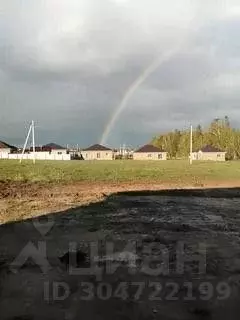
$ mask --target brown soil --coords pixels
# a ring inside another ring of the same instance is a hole
[[[149,181],[145,183],[133,182],[110,183],[108,182],[79,182],[62,184],[46,183],[32,183],[10,182],[0,182],[0,224],[1,224],[11,221],[17,221],[33,217],[63,210],[81,205],[85,205],[94,202],[102,201],[107,196],[114,193],[126,191],[138,191],[142,190],[153,191],[168,189],[216,188],[230,188],[240,186],[240,182],[210,181],[202,183],[185,185],[185,184],[168,182],[158,183],[156,181],[150,182]]]
[[[9,213],[1,216],[4,221],[55,211],[61,208],[62,212],[38,219],[34,219],[0,225],[0,300],[1,320],[43,320],[76,320],[80,319],[103,320],[198,320],[202,319],[215,320],[238,320],[240,315],[240,256],[239,252],[240,236],[240,189],[234,184],[217,183],[213,182],[201,186],[202,190],[121,193],[110,197],[106,195],[122,191],[173,189],[185,187],[199,189],[195,184],[187,186],[168,184],[86,184],[82,183],[67,185],[34,185],[6,184],[2,190],[1,210]],[[90,261],[97,261],[101,271],[100,275],[95,268],[90,274],[70,273],[70,266],[89,268]],[[73,243],[77,244],[76,261],[69,258]],[[61,283],[66,289],[57,291],[55,298],[53,285]],[[152,273],[151,269],[162,268],[165,262],[167,270],[158,274]],[[98,253],[89,250],[91,244],[97,245]],[[80,205],[104,199],[104,201],[83,206]],[[143,286],[138,295],[138,285]],[[186,259],[182,268],[182,258]],[[68,290],[68,295],[60,300]],[[115,271],[115,262],[119,266]],[[70,208],[64,211],[64,207]]]

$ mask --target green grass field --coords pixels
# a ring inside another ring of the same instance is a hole
[[[85,161],[38,161],[35,165],[31,162],[26,161],[21,164],[17,161],[13,160],[0,160],[0,181],[44,182],[60,182],[83,181],[92,181],[96,182],[100,181],[117,182],[151,181],[162,182],[191,182],[212,181],[216,180],[221,181],[233,181],[240,180],[240,162],[225,162],[221,163],[207,162],[194,162],[191,167],[187,161],[164,161],[160,162],[150,161],[95,161],[91,162]]]

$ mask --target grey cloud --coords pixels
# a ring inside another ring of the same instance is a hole
[[[209,78],[217,75],[218,71],[215,65],[215,61],[205,53],[186,52],[184,53],[180,53],[175,55],[169,60],[159,67],[151,76],[146,83],[150,86],[154,86],[155,88],[159,88],[159,90],[180,90],[187,87],[191,90],[192,86],[200,85]]]
[[[240,50],[240,41],[239,37],[240,27],[240,18],[233,18],[224,20],[216,21],[202,28],[201,32],[196,35],[195,44],[212,49],[218,57],[224,57],[233,58],[239,56]]]
[[[37,131],[39,144],[51,141],[86,145],[90,143],[98,142],[115,109],[119,104],[126,91],[141,74],[157,57],[175,46],[176,42],[183,37],[188,38],[188,44],[161,66],[139,87],[131,98],[126,109],[120,116],[109,138],[109,143],[114,145],[122,143],[137,144],[150,139],[155,133],[198,122],[207,123],[213,117],[229,114],[238,117],[237,103],[239,96],[238,61],[240,16],[235,14],[238,3],[233,0],[229,0],[225,12],[217,1],[208,1],[208,7],[200,1],[172,1],[152,0],[151,5],[145,0],[119,1],[107,0],[99,1],[95,0],[47,1],[0,1],[4,9],[4,16],[0,23],[0,99],[1,105],[0,128],[0,137],[7,137],[12,144],[24,136],[27,122],[35,118],[38,125]]]

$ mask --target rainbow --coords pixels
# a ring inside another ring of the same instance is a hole
[[[152,62],[130,86],[125,93],[120,103],[116,108],[113,113],[108,122],[101,138],[101,144],[105,144],[106,143],[113,128],[117,120],[126,107],[128,103],[132,96],[141,84],[158,68],[165,62],[167,61],[173,56],[178,53],[182,46],[182,41],[175,49],[168,51],[162,55],[162,56]]]
[[[189,23],[185,26],[183,35],[179,39],[173,49],[166,52],[158,58],[152,62],[130,86],[124,94],[123,98],[120,103],[116,108],[110,118],[105,128],[101,138],[101,145],[106,143],[113,128],[115,124],[122,112],[123,112],[132,96],[141,84],[158,68],[165,62],[172,58],[176,54],[180,52],[184,45],[188,45],[191,38],[189,32],[196,28],[196,18],[198,22],[201,16],[201,12],[199,12],[199,7],[197,7],[193,16],[189,21]]]

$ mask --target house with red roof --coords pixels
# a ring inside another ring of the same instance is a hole
[[[55,143],[48,143],[50,144],[45,144],[47,145],[42,146],[42,151],[49,152],[52,154],[61,155],[67,154],[68,152],[67,148],[66,148]]]
[[[193,152],[192,158],[193,160],[208,161],[225,161],[226,159],[226,152],[220,149],[210,145],[206,145],[199,150],[195,152]]]
[[[147,144],[134,151],[133,155],[133,159],[136,160],[167,160],[167,152],[162,149],[150,144]]]
[[[105,146],[99,144],[95,144],[90,146],[89,147],[84,149],[81,151],[81,155],[84,160],[113,160],[114,158],[114,151],[111,149]]]

